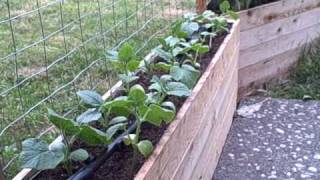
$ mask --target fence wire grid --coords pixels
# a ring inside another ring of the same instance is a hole
[[[0,180],[2,174],[6,179],[10,179],[20,170],[18,156],[21,149],[21,142],[28,137],[41,136],[49,141],[54,138],[55,134],[46,117],[46,108],[51,108],[60,113],[72,117],[79,109],[79,100],[75,94],[78,90],[87,89],[93,89],[103,94],[117,81],[116,75],[105,58],[106,49],[117,49],[126,42],[134,46],[137,54],[141,58],[147,54],[149,50],[158,44],[156,38],[165,35],[172,23],[182,15],[195,9],[195,0],[0,0],[0,122]]]

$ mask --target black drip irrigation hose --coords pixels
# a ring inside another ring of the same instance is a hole
[[[95,160],[91,162],[87,165],[79,170],[74,174],[70,177],[69,176],[68,180],[87,180],[91,179],[92,175],[115,151],[119,149],[123,141],[123,137],[133,132],[136,128],[137,124],[135,123],[134,123],[123,133],[118,137],[110,144],[106,147],[107,149],[102,155]]]

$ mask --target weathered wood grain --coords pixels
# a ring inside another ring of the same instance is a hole
[[[301,51],[301,48],[290,50],[283,53],[275,56],[271,58],[265,60],[258,63],[239,70],[239,77],[243,77],[239,79],[239,92],[240,96],[244,95],[246,92],[259,87],[263,83],[273,79],[273,78],[277,78],[281,76],[283,74],[287,73],[292,66],[297,63]]]
[[[241,21],[241,31],[245,31],[249,29],[254,28],[258,26],[273,22],[280,19],[289,17],[308,11],[312,9],[320,6],[320,4],[319,0],[281,0],[281,1],[264,5],[253,8],[248,10],[242,11],[239,14]]]
[[[197,134],[189,145],[179,165],[179,168],[176,168],[176,172],[174,174],[171,179],[179,180],[182,179],[190,179],[193,173],[198,161],[201,161],[201,155],[207,144],[212,140],[208,138],[210,133],[213,131],[218,131],[214,125],[216,122],[219,123],[219,119],[216,118],[218,114],[223,114],[224,110],[231,101],[226,97],[232,94],[237,94],[238,72],[238,67],[237,69],[238,62],[233,60],[232,66],[228,68],[229,72],[224,75],[223,83],[221,87],[217,92],[212,98],[212,102],[207,106],[208,111],[207,113],[200,123],[202,124]],[[239,55],[235,54],[234,57],[235,58]],[[214,168],[210,169],[213,173]]]
[[[273,57],[279,54],[281,54],[287,51],[301,47],[306,44],[310,42],[316,38],[319,37],[320,31],[320,23],[310,27],[306,28],[290,34],[282,36],[278,38],[258,45],[244,50],[240,51],[240,61],[239,68],[241,69],[248,66],[252,65]]]
[[[297,15],[292,16],[259,26],[255,28],[250,29],[241,32],[241,43],[240,50],[244,50],[249,48],[271,40],[279,38],[282,36],[309,28],[320,23],[320,7],[302,13]]]
[[[320,36],[320,0],[282,0],[277,2],[261,6],[240,12],[239,15],[241,20],[240,47],[239,78],[239,96],[249,94],[255,87],[259,87],[268,81],[275,78],[280,75],[287,74],[291,66],[295,64],[299,56],[298,52],[302,50],[304,46]]]

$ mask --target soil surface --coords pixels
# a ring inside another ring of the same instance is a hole
[[[139,170],[142,166],[146,159],[141,155],[139,153],[135,160],[133,156],[133,149],[129,146],[124,145],[118,151],[114,152],[108,160],[96,171],[94,176],[89,179],[100,180],[131,180],[134,176]],[[167,124],[162,124],[160,128],[149,124],[143,124],[141,132],[141,140],[148,139],[156,146],[168,126]],[[213,39],[212,44],[210,51],[206,54],[200,57],[200,70],[201,74],[206,70],[212,59],[223,41],[228,33],[224,31],[224,33],[219,34]],[[35,179],[46,180],[61,180],[66,179],[69,177],[64,167],[60,166],[53,170],[47,170],[40,173]],[[77,163],[72,164],[72,172],[75,173],[79,169],[87,164],[91,162],[97,157],[103,153],[104,147],[89,147],[83,144],[75,144],[75,148],[81,147],[89,151],[91,157],[89,160],[81,164]],[[146,89],[150,84],[151,77],[147,76],[147,74],[141,73],[137,73],[140,77],[137,83],[141,85]],[[186,99],[187,98],[181,98],[170,96],[165,99],[174,103],[178,112],[181,107]],[[124,94],[123,90],[114,93],[113,97],[119,96]],[[160,72],[155,72],[154,75],[160,76],[166,73]],[[229,30],[233,26],[229,23]]]

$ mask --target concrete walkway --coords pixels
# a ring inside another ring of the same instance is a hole
[[[226,143],[218,165],[213,178],[215,180],[245,180],[268,179],[278,179],[282,180],[286,179],[295,180],[305,179],[320,180],[320,102],[314,101],[289,100],[269,99],[254,97],[249,97],[241,102],[232,126]]]

